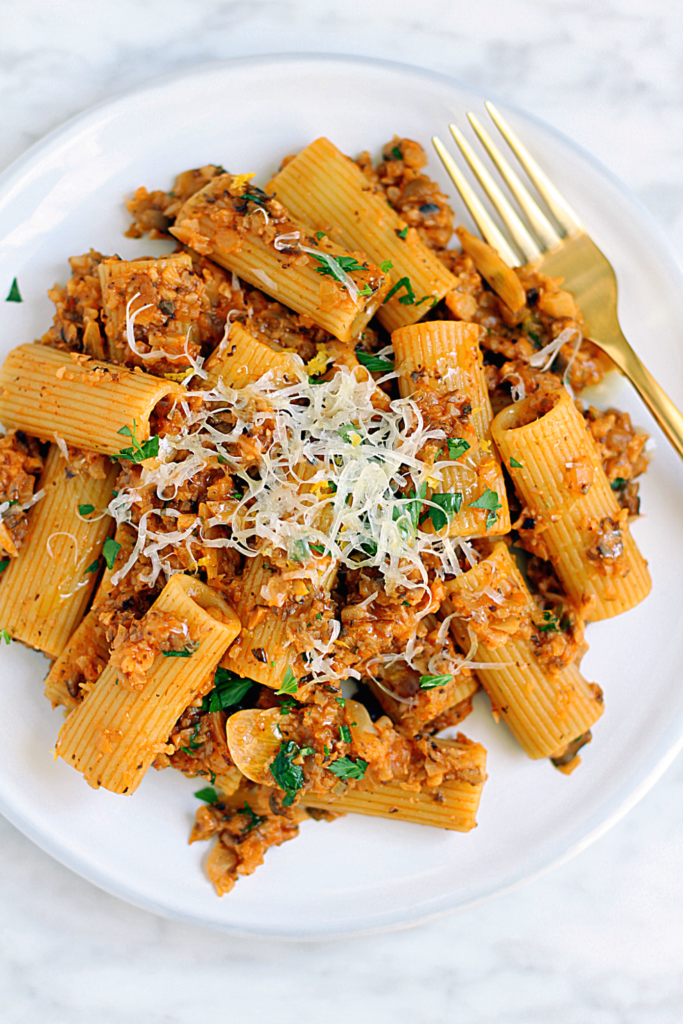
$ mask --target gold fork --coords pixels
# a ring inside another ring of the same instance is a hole
[[[522,256],[522,260],[492,219],[440,139],[435,136],[432,143],[483,237],[509,266],[532,264],[545,274],[564,278],[567,290],[571,292],[584,316],[586,336],[609,355],[620,371],[630,380],[674,448],[683,458],[683,416],[643,364],[621,331],[617,313],[617,285],[615,273],[609,261],[588,235],[581,221],[494,106],[488,101],[486,107],[492,119],[547,205],[560,228],[560,234],[542,211],[475,115],[468,113],[470,123],[526,219],[524,223],[458,128],[453,123],[449,126],[455,141]]]

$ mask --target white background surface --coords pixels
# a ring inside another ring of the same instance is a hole
[[[683,769],[680,760],[628,818],[582,856],[521,891],[461,915],[408,932],[316,946],[300,946],[232,939],[158,919],[106,896],[50,860],[4,821],[0,821],[0,1018],[10,1024],[102,1022],[191,1022],[215,1013],[227,1020],[337,1020],[528,1024],[666,1024],[683,1020]],[[171,0],[99,2],[0,2],[0,164],[5,164],[62,119],[115,92],[163,72],[222,57],[290,50],[349,52],[406,61],[458,75],[480,89],[491,90],[541,116],[585,146],[629,184],[663,224],[682,261],[683,178],[681,73],[683,14],[674,0],[643,3],[619,0],[533,2],[490,0],[465,3],[349,2],[222,2]]]

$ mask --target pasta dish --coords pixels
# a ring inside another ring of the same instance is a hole
[[[323,137],[286,159],[265,189],[214,164],[181,173],[168,193],[140,187],[126,205],[132,216],[129,238],[168,238],[172,252],[126,260],[94,251],[70,258],[71,278],[48,292],[56,308],[53,324],[39,341],[13,348],[0,371],[0,626],[4,642],[19,641],[51,659],[44,693],[66,715],[54,751],[93,787],[131,796],[149,769],[174,768],[198,780],[198,808],[190,840],[215,840],[205,866],[219,896],[262,863],[267,849],[297,836],[301,821],[359,813],[463,832],[473,829],[486,778],[486,750],[460,731],[479,689],[526,754],[571,775],[604,707],[601,688],[580,674],[586,624],[624,613],[648,596],[651,578],[629,528],[639,509],[637,477],[647,468],[646,436],[618,409],[597,410],[579,397],[609,370],[607,357],[583,337],[581,312],[562,283],[528,266],[509,268],[494,249],[461,227],[455,229],[448,199],[425,173],[426,157],[419,143],[395,136],[375,166],[367,152],[353,161]]]

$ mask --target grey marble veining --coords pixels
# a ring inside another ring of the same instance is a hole
[[[476,1024],[677,1024],[683,1020],[683,764],[679,761],[624,821],[582,855],[539,880],[491,903],[410,931],[338,943],[301,946],[233,939],[156,918],[106,895],[58,865],[0,818],[0,1019],[7,1024],[185,1024],[208,1018],[293,1024],[304,1020]],[[45,0],[0,3],[0,167],[6,164],[47,131],[89,105],[158,74],[204,61],[252,53],[310,51],[364,54],[414,63],[457,75],[481,89],[502,95],[566,132],[608,166],[635,191],[663,225],[675,250],[683,260],[683,5],[668,0],[474,0],[436,0],[418,5],[402,0],[281,0],[117,0],[117,4]]]

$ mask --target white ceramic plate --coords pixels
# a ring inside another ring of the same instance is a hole
[[[204,874],[205,844],[187,845],[198,785],[175,772],[150,773],[132,799],[90,790],[77,773],[51,755],[62,712],[51,710],[41,693],[46,660],[16,644],[2,648],[0,811],[54,857],[108,891],[154,912],[235,932],[272,937],[315,938],[404,926],[471,904],[520,884],[585,847],[630,808],[666,767],[682,744],[683,576],[683,471],[629,386],[612,379],[594,395],[595,404],[623,406],[657,438],[656,458],[642,486],[645,515],[633,531],[653,570],[654,592],[642,605],[618,619],[590,626],[584,674],[603,685],[607,707],[577,772],[568,779],[545,762],[529,761],[480,699],[464,730],[489,749],[489,773],[475,833],[464,835],[352,816],[332,824],[306,822],[298,839],[268,853],[265,864],[220,901]],[[167,188],[178,171],[216,161],[237,172],[256,170],[261,185],[284,157],[324,133],[347,153],[377,148],[395,132],[427,142],[434,131],[446,136],[449,120],[464,124],[466,109],[483,110],[482,98],[451,78],[395,64],[354,59],[287,56],[241,60],[187,71],[154,82],[76,118],[34,147],[0,178],[0,292],[4,298],[16,274],[25,303],[0,303],[0,354],[43,333],[53,316],[45,288],[68,277],[67,257],[90,249],[131,257],[162,250],[158,244],[123,238],[128,219],[121,199],[139,185]],[[525,114],[507,110],[511,121],[577,210],[616,268],[621,288],[620,314],[626,335],[679,404],[683,404],[682,346],[683,287],[665,241],[643,208],[609,174],[567,140]],[[435,158],[429,170],[453,194]]]

